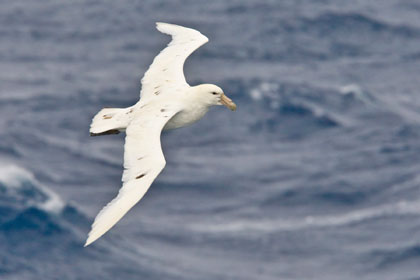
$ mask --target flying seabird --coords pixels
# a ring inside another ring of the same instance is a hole
[[[183,65],[188,56],[201,46],[208,42],[208,38],[196,30],[168,23],[157,23],[157,28],[160,32],[172,36],[172,40],[165,49],[156,56],[141,81],[142,86],[140,94],[140,100],[133,106],[126,108],[105,108],[95,115],[90,126],[90,136],[96,136],[126,132],[124,151],[124,170],[122,178],[123,183],[118,195],[101,210],[95,219],[84,246],[87,246],[99,238],[109,230],[142,198],[152,183],[165,166],[166,162],[161,148],[160,137],[162,130],[174,129],[194,123],[203,117],[212,105],[224,105],[233,111],[236,110],[236,104],[226,96],[221,88],[212,84],[203,84],[191,87],[186,81],[183,71]]]

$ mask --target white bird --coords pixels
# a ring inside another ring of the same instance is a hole
[[[126,132],[124,151],[124,170],[122,178],[123,184],[117,196],[101,210],[96,217],[84,246],[87,246],[99,238],[110,229],[142,198],[152,183],[165,166],[166,162],[161,148],[160,137],[162,130],[178,128],[191,124],[202,118],[212,105],[224,105],[233,111],[237,109],[235,103],[224,94],[220,87],[210,84],[203,84],[196,86],[191,86],[186,82],[183,71],[184,62],[191,53],[207,42],[208,38],[196,30],[168,23],[157,23],[157,28],[160,32],[173,36],[168,46],[157,55],[141,81],[142,87],[140,94],[140,100],[133,106],[126,108],[105,108],[95,115],[90,126],[90,135],[95,136]]]

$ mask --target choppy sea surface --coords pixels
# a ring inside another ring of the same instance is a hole
[[[13,0],[0,2],[0,279],[180,279],[203,280],[225,279],[262,280],[287,279],[420,279],[420,5],[417,0],[229,1],[52,1]],[[191,56],[184,69],[190,85],[205,82],[218,84],[239,106],[235,114],[224,108],[214,108],[197,124],[161,135],[168,165],[141,202],[106,235],[85,249],[83,245],[95,214],[118,193],[122,171],[124,135],[89,138],[90,118],[104,106],[126,107],[138,101],[140,79],[155,55],[169,42],[169,38],[155,30],[154,21],[177,23],[198,29],[211,40]]]

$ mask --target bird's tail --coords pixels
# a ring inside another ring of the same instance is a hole
[[[131,107],[127,108],[105,108],[98,112],[93,119],[90,128],[90,136],[96,136],[112,134],[117,134],[125,130],[128,125],[130,121],[130,115],[132,108]]]

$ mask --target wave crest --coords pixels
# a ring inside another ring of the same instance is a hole
[[[59,196],[48,188],[42,185],[37,181],[32,173],[25,169],[14,165],[4,165],[0,167],[0,189],[4,193],[3,198],[9,200],[19,202],[17,203],[39,208],[47,212],[58,214],[65,208],[65,204]]]

